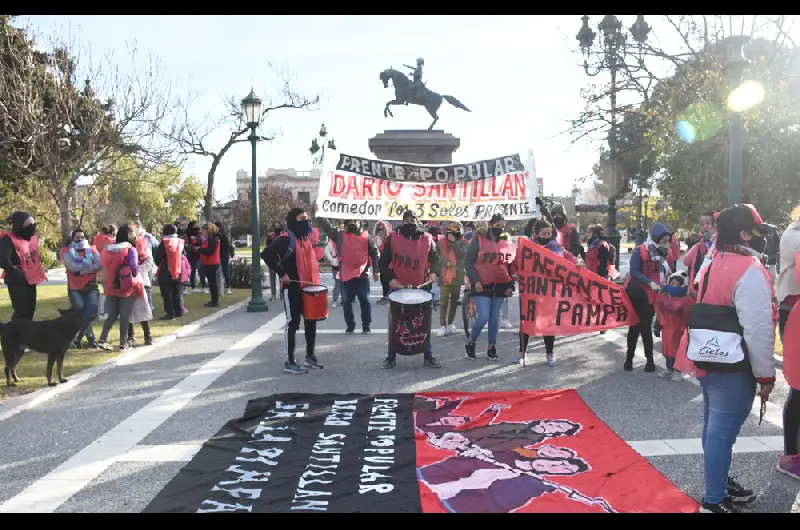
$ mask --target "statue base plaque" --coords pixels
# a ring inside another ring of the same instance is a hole
[[[371,151],[378,159],[417,164],[452,164],[452,155],[460,146],[460,139],[449,133],[439,130],[385,130],[369,140],[369,147]]]

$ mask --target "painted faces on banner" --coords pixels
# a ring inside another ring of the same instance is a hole
[[[573,263],[526,239],[521,238],[517,264],[520,277],[519,286],[521,301],[521,321],[525,334],[532,336],[566,336],[582,334],[638,324],[639,320],[623,287],[600,277],[584,268],[579,268]]]

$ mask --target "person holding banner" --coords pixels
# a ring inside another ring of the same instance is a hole
[[[464,281],[465,272],[464,261],[468,244],[463,238],[461,224],[456,221],[452,221],[446,225],[446,235],[440,238],[436,243],[438,252],[440,257],[441,269],[438,275],[438,280],[440,287],[440,304],[439,313],[441,326],[438,335],[443,337],[449,333],[458,333],[454,323],[461,291]]]
[[[641,334],[646,360],[645,372],[655,372],[655,366],[653,356],[653,335],[652,326],[655,313],[654,307],[655,295],[663,288],[672,272],[667,261],[670,255],[672,235],[667,227],[660,223],[655,223],[651,229],[650,236],[646,242],[634,249],[631,255],[629,274],[626,280],[625,289],[639,319],[638,324],[629,328],[627,339],[627,354],[623,369],[629,372],[633,370],[633,361],[639,337]]]
[[[359,301],[363,333],[370,333],[371,317],[371,305],[369,300],[370,284],[367,270],[371,265],[374,280],[379,281],[378,250],[371,235],[361,227],[360,221],[356,219],[345,220],[346,231],[334,227],[326,218],[315,218],[315,222],[320,226],[334,246],[338,253],[339,269],[337,276],[341,279],[342,303],[346,325],[345,333],[353,333],[355,329],[355,318],[352,305],[357,297]],[[312,211],[318,211],[315,204]]]
[[[320,275],[314,247],[309,238],[311,231],[309,216],[303,208],[296,207],[289,210],[286,217],[288,231],[281,234],[261,252],[261,258],[280,278],[283,295],[286,320],[285,337],[285,345],[287,358],[284,367],[285,372],[296,374],[306,374],[310,368],[322,369],[323,365],[319,363],[314,353],[317,322],[313,320],[304,320],[306,344],[306,354],[304,366],[300,366],[295,359],[295,339],[303,312],[302,290],[304,285],[320,285]]]
[[[553,236],[553,226],[544,217],[535,223],[533,227],[533,233],[530,239],[538,245],[543,247],[557,255],[570,261],[580,267],[584,266],[583,262],[572,254],[565,251]],[[523,364],[526,354],[530,336],[524,333],[524,326],[520,325],[520,350],[514,362],[516,364]],[[555,366],[556,364],[554,357],[554,336],[543,336],[545,346],[547,366]]]
[[[384,244],[384,249],[379,258],[380,275],[386,278],[392,291],[401,289],[405,286],[416,288],[425,284],[437,281],[437,275],[433,271],[439,270],[439,257],[432,237],[419,226],[416,214],[410,210],[406,210],[403,215],[403,225],[388,236]],[[430,344],[424,354],[424,366],[435,368],[441,368],[441,363],[432,355]],[[396,352],[388,351],[383,364],[384,368],[390,369],[396,367]],[[429,290],[431,285],[426,285]]]
[[[556,228],[555,239],[562,248],[574,256],[584,258],[585,252],[580,242],[578,230],[576,225],[572,223],[568,224],[564,206],[559,203],[555,203],[550,212],[553,224]]]
[[[501,311],[504,300],[513,295],[515,284],[511,268],[516,258],[516,247],[505,232],[505,217],[501,214],[494,214],[491,219],[487,230],[477,230],[468,249],[465,262],[466,272],[471,284],[471,294],[476,308],[476,318],[470,334],[469,341],[465,346],[466,355],[469,360],[476,360],[475,343],[488,322],[488,341],[487,356],[490,361],[498,361],[499,357],[496,350],[496,342],[500,324]]]

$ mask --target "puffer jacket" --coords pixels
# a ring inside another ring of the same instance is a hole
[[[796,295],[800,295],[800,284],[797,263],[797,255],[800,250],[800,219],[791,224],[783,234],[780,240],[780,268],[781,272],[778,276],[776,285],[777,297],[779,304],[789,296]]]

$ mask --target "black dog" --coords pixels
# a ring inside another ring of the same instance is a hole
[[[52,380],[53,365],[57,362],[57,373],[60,383],[68,382],[63,376],[63,363],[66,352],[71,346],[79,331],[82,321],[82,311],[73,308],[66,310],[59,309],[60,316],[55,319],[44,321],[15,320],[7,323],[0,323],[0,344],[3,350],[5,361],[5,375],[8,387],[14,387],[20,380],[16,373],[16,369],[24,354],[26,347],[48,355],[46,375],[49,386],[57,386]]]

